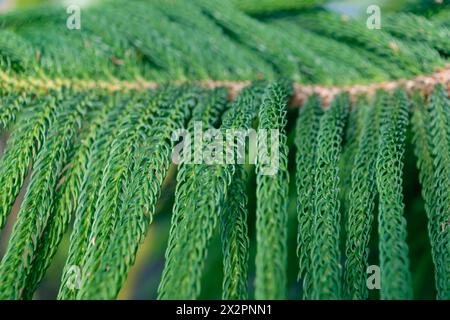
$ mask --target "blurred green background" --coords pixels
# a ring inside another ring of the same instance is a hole
[[[406,6],[410,5],[413,3],[419,3],[422,1],[408,0],[331,0],[325,5],[335,10],[341,12],[351,15],[360,15],[364,13],[368,5],[375,4],[382,6],[384,10],[395,11],[401,10]],[[95,1],[102,1],[100,0],[0,0],[0,8],[6,9],[10,10],[14,8],[23,8],[29,6],[45,3],[59,3],[63,2],[70,3],[87,3]],[[425,0],[429,2],[438,1],[434,0]]]

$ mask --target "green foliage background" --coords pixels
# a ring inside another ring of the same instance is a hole
[[[140,77],[162,83],[173,80],[223,79],[230,80],[273,80],[282,75],[305,84],[343,85],[375,82],[433,72],[434,68],[444,66],[450,56],[448,2],[438,6],[427,5],[427,1],[387,1],[386,18],[382,31],[368,31],[362,18],[349,19],[328,9],[328,1],[231,1],[221,5],[218,1],[197,0],[207,15],[202,15],[186,1],[178,0],[131,1],[126,4],[118,0],[102,2],[82,10],[82,31],[67,31],[65,24],[66,15],[63,9],[49,5],[28,7],[29,3],[19,3],[19,10],[0,15],[0,66],[11,75],[20,77],[133,80]],[[264,296],[264,281],[256,277],[257,267],[271,273],[277,266],[255,266],[256,248],[267,244],[255,242],[259,233],[278,232],[276,227],[286,225],[285,244],[277,255],[280,259],[287,258],[286,274],[274,273],[279,285],[286,283],[289,298],[296,299],[308,295],[297,281],[299,261],[296,254],[298,229],[296,179],[303,180],[302,172],[296,169],[295,153],[286,151],[285,180],[276,182],[285,187],[278,199],[259,207],[255,196],[265,197],[274,193],[269,182],[260,181],[253,167],[236,171],[218,170],[217,174],[225,177],[236,174],[245,177],[235,188],[247,194],[249,257],[248,273],[249,299]],[[404,164],[401,182],[404,205],[413,297],[417,299],[434,299],[436,295],[432,254],[427,228],[426,204],[422,195],[413,140],[417,131],[402,120],[403,114],[389,120],[390,110],[383,110],[378,116],[384,119],[386,141],[393,141],[390,147],[395,148],[396,131],[405,131]],[[137,253],[137,258],[119,294],[121,299],[156,299],[165,262],[164,255],[171,238],[182,239],[181,249],[174,245],[174,254],[181,254],[203,236],[192,233],[179,234],[171,228],[173,206],[178,207],[173,195],[183,192],[176,189],[174,168],[165,173],[172,177],[159,191],[153,186],[146,186],[159,201],[147,205],[154,210],[153,220]],[[319,135],[318,157],[327,157],[331,147],[327,144],[343,136],[342,160],[334,159],[341,170],[340,177],[318,172],[314,179],[324,180],[325,187],[339,181],[350,182],[343,188],[350,188],[352,173],[348,165],[361,142],[357,139],[360,128],[342,125],[347,102],[338,101],[314,127],[314,109],[299,114],[291,108],[286,115],[287,123],[273,116],[283,102],[283,84],[271,88],[272,92],[262,103],[250,95],[235,103],[236,110],[246,102],[259,103],[273,109],[270,114],[259,113],[261,123],[286,125],[285,139],[288,150],[295,150],[295,135],[318,134],[321,126],[334,128],[330,133],[323,128]],[[223,269],[221,232],[211,232],[208,236],[209,252],[198,256],[199,264],[205,259],[204,269],[185,290],[187,296],[197,296],[192,288],[204,299],[219,299],[224,295],[222,291],[223,271],[232,273],[231,267]],[[83,104],[87,97],[76,94],[65,112],[59,114],[57,119],[43,117],[42,121],[52,121],[53,139],[66,145],[82,126],[79,120],[91,106]],[[39,299],[52,299],[57,296],[63,270],[70,246],[71,229],[64,235],[53,260],[39,262],[50,267],[33,297]],[[143,114],[143,108],[128,106],[123,115],[114,113],[105,106],[105,114],[94,114],[90,120],[97,128],[104,122],[120,121],[121,134],[134,123],[142,123],[154,116],[155,109]],[[345,265],[338,252],[344,248],[346,231],[336,219],[336,239],[321,239],[321,233],[314,235],[316,246],[310,249],[319,257],[322,251],[336,253],[332,258]],[[369,243],[368,263],[379,265],[378,221],[374,218],[372,228],[364,228],[365,238]],[[119,191],[119,186],[102,181],[99,175],[98,182],[109,196],[99,206],[85,209],[95,215],[108,211]],[[131,152],[131,142],[139,136],[120,136],[111,172],[125,167],[123,155]],[[274,207],[286,206],[287,220],[277,222],[273,230],[256,230],[255,226],[268,224],[263,212],[272,212]],[[325,280],[317,278],[311,280],[330,289],[330,295],[310,295],[314,298],[336,298],[332,293],[341,290],[335,282],[343,270],[331,270]],[[164,111],[164,117],[179,121],[190,100],[189,93],[181,93],[175,108]],[[36,160],[39,166],[58,158],[63,165],[70,155],[60,154],[50,147]],[[12,214],[0,236],[0,252],[3,257],[16,214]],[[49,192],[41,180],[55,177],[44,175],[26,183],[37,186],[34,190],[36,198]],[[348,208],[347,198],[335,198],[332,194],[328,200],[343,214]],[[17,136],[17,144],[26,143],[34,129],[30,123]],[[309,119],[312,132],[303,132],[296,125],[297,117]],[[167,135],[171,128],[163,132],[143,126],[138,128],[148,136]],[[251,125],[246,118],[234,120],[229,115],[228,125]],[[349,116],[355,123],[371,123],[352,111]],[[94,131],[87,130],[83,137],[87,142],[96,141]],[[87,265],[96,265],[95,253],[86,252]],[[243,297],[239,289],[229,287],[229,297]],[[57,102],[49,98],[41,102],[51,111]],[[124,101],[141,102],[149,98],[125,96]],[[376,178],[373,173],[366,188],[375,188]],[[36,109],[19,122],[42,114]],[[374,210],[391,210],[377,201]],[[369,298],[379,299],[379,291],[369,291]],[[173,211],[183,217],[190,207]],[[29,206],[36,207],[53,205],[44,201]],[[15,154],[11,156],[27,161],[27,155]],[[221,230],[222,236],[233,237],[229,230]],[[171,271],[175,276],[192,270],[180,270]],[[142,117],[125,119],[126,112]],[[178,292],[163,291],[162,295],[175,296]],[[20,268],[20,261],[15,261],[10,270]],[[139,181],[131,181],[129,185],[138,189]],[[307,228],[309,221],[301,221],[300,228]],[[57,124],[72,123],[71,130]],[[4,129],[2,144],[10,134]],[[49,248],[39,248],[47,258]],[[22,167],[21,178],[25,179],[27,169]],[[131,188],[127,196],[134,201],[134,194]],[[396,281],[396,273],[384,281]],[[27,222],[41,228],[38,220]],[[88,154],[92,150],[81,150],[79,155]],[[188,175],[197,169],[185,168]],[[113,129],[107,127],[104,132],[112,134]],[[85,292],[83,298],[89,298],[92,292]],[[217,101],[224,100],[218,91]],[[200,170],[193,172],[202,179]],[[220,223],[212,220],[211,228]],[[143,227],[149,223],[143,216]],[[95,226],[101,231],[108,226]],[[366,176],[366,171],[354,174]],[[325,218],[323,228],[329,227]],[[205,107],[204,112],[215,112]],[[76,177],[73,184],[83,179]],[[318,203],[323,199],[310,199]],[[242,224],[233,227],[244,228]],[[359,275],[345,275],[351,278]]]

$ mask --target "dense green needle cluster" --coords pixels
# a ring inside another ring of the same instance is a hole
[[[312,244],[314,216],[313,212],[314,204],[313,206],[314,175],[316,163],[317,141],[317,136],[320,124],[320,118],[323,112],[320,99],[317,95],[313,95],[299,111],[296,129],[295,143],[296,149],[296,177],[297,199],[298,225],[298,239],[297,252],[299,259],[299,277],[303,283],[303,296],[305,299],[310,297],[311,285],[311,248]]]
[[[402,186],[402,173],[405,148],[405,136],[409,118],[409,103],[404,91],[398,90],[393,94],[383,97],[380,114],[379,149],[376,161],[376,182],[379,195],[379,233],[380,267],[383,271],[381,279],[383,285],[380,293],[381,299],[408,299],[412,297],[411,280],[408,252],[408,246],[406,242],[406,221],[403,215],[404,209]]]
[[[54,125],[49,128],[42,147],[33,164],[33,170],[24,200],[21,205],[8,247],[0,265],[1,283],[1,298],[6,299],[14,299],[21,298],[26,291],[27,278],[34,266],[34,260],[48,221],[52,216],[55,204],[55,200],[59,182],[69,155],[73,140],[81,124],[83,117],[88,111],[87,97],[81,94],[77,94],[72,97],[67,98],[62,101],[63,107],[56,113]],[[52,240],[43,238],[48,241]]]
[[[285,130],[287,101],[290,90],[287,84],[281,82],[267,87],[264,93],[259,113],[259,130],[267,130],[258,134],[258,140],[257,144],[258,156],[256,167],[257,180],[256,187],[257,206],[256,211],[256,235],[257,245],[256,252],[255,299],[284,299],[286,295],[287,278],[286,274],[287,248],[287,212],[289,184],[288,163],[288,149],[286,144],[287,138]],[[279,136],[274,140],[274,134]]]
[[[99,110],[98,118],[93,121],[89,128],[89,133],[83,141],[81,150],[79,166],[80,173],[79,189],[77,197],[73,199],[74,203],[74,219],[68,255],[62,277],[58,297],[62,299],[74,298],[76,293],[75,286],[69,286],[67,282],[79,285],[72,276],[72,270],[77,270],[81,271],[80,267],[83,259],[86,254],[96,201],[99,194],[99,187],[105,168],[105,164],[108,159],[110,145],[113,143],[117,131],[117,127],[127,120],[119,121],[130,108],[130,96],[116,96],[105,99],[102,103],[104,107]]]
[[[449,138],[449,101],[442,87],[438,86],[430,99],[430,103],[426,107],[420,104],[416,105],[412,121],[414,126],[416,151],[422,187],[422,193],[425,200],[425,205],[428,218],[428,225],[429,237],[431,242],[432,254],[436,272],[435,277],[438,298],[448,300],[450,296],[450,281],[448,276],[450,271],[450,242],[448,223],[450,217],[449,194],[448,189],[449,183],[449,155],[450,151]]]
[[[365,21],[332,12],[323,0],[169,0],[106,0],[82,8],[80,29],[68,28],[68,14],[62,6],[48,5],[0,14],[0,140],[6,144],[0,158],[0,299],[39,299],[47,277],[58,268],[57,299],[116,299],[126,291],[130,279],[141,284],[141,276],[150,280],[139,288],[148,298],[169,299],[221,298],[228,300],[255,299],[399,299],[426,298],[450,299],[450,112],[448,60],[450,56],[449,7],[420,0],[406,1],[403,13],[393,11],[383,17],[381,30],[369,30]],[[135,269],[149,262],[142,250],[151,257],[151,266],[136,277]],[[372,86],[373,82],[414,77],[411,82],[395,81]],[[442,71],[423,80],[413,76],[433,73],[438,67]]]
[[[52,96],[40,98],[34,98],[18,123],[13,129],[13,133],[9,137],[5,152],[0,160],[1,164],[0,169],[0,178],[2,189],[0,204],[0,227],[3,227],[9,214],[11,209],[29,171],[30,165],[35,162],[38,154],[44,143],[45,138],[50,126],[54,123],[58,97]]]
[[[339,246],[340,228],[339,199],[339,166],[338,166],[344,129],[349,107],[348,98],[344,96],[338,96],[333,101],[320,120],[319,130],[317,136],[317,146],[314,175],[313,202],[312,243],[310,256],[311,260],[311,299],[339,299],[341,295],[341,272]]]
[[[373,211],[375,203],[375,198],[377,194],[375,180],[376,171],[375,166],[378,150],[378,140],[380,117],[379,115],[384,93],[380,91],[370,106],[366,103],[358,106],[364,115],[362,126],[354,151],[354,157],[350,164],[351,169],[350,176],[350,186],[348,192],[348,204],[346,222],[347,239],[346,240],[346,261],[344,271],[344,298],[359,299],[367,299],[368,295],[368,289],[366,283],[366,270],[368,265],[369,243],[373,218]]]
[[[166,262],[159,290],[159,299],[173,299],[177,298],[192,299],[197,298],[200,292],[200,277],[208,249],[208,245],[219,220],[219,212],[226,209],[221,209],[222,205],[228,204],[238,210],[234,201],[246,201],[227,193],[232,182],[237,183],[240,177],[235,164],[217,164],[213,161],[209,164],[201,164],[193,167],[188,179],[181,180],[182,176],[178,176],[178,182],[175,201],[174,212],[168,246],[166,252]],[[258,101],[262,98],[257,94],[261,89],[262,84],[257,84],[253,87],[245,89],[231,106],[224,116],[221,127],[224,135],[227,129],[249,129],[256,114]],[[226,140],[226,144],[219,153],[225,153],[218,157],[226,157],[230,152],[233,156],[238,144],[243,143],[233,139],[232,141]],[[197,188],[207,186],[209,193],[196,192]],[[224,243],[224,250],[226,250],[225,261],[227,257],[229,243]],[[246,274],[238,274],[237,276],[246,278]],[[236,277],[235,273],[228,276]],[[245,240],[246,235],[241,235]],[[199,151],[204,153],[203,148]]]
[[[434,66],[442,66],[449,55],[449,31],[445,24],[445,8],[432,17],[426,17],[413,13],[383,15],[381,30],[368,30],[365,19],[356,19],[330,12],[325,6],[327,1],[321,0],[238,1],[198,0],[191,1],[179,0],[110,0],[96,2],[80,9],[79,29],[71,27],[70,23],[77,17],[66,12],[66,7],[48,5],[0,15],[0,66],[4,71],[22,76],[112,80],[116,79],[135,80],[143,78],[156,81],[199,79],[254,80],[263,78],[272,80],[278,77],[286,77],[305,83],[347,84],[399,78],[432,71]]]
[[[4,299],[30,299],[50,266],[60,243],[74,216],[68,256],[64,267],[59,295],[61,299],[111,299],[117,296],[135,260],[139,246],[144,241],[171,166],[175,150],[180,147],[173,135],[179,130],[185,130],[176,179],[175,203],[159,293],[161,299],[194,299],[200,297],[202,275],[213,238],[219,234],[223,259],[223,298],[230,299],[283,299],[288,288],[287,259],[290,248],[287,237],[290,194],[288,156],[291,150],[287,132],[287,103],[292,92],[287,81],[257,82],[245,89],[232,102],[227,103],[227,91],[221,88],[209,90],[188,86],[169,86],[136,94],[124,93],[57,91],[47,96],[32,95],[25,97],[8,92],[2,99],[10,104],[3,114],[9,115],[11,135],[1,160],[2,198],[2,224],[4,224],[21,189],[26,188],[5,255],[0,265],[0,294]],[[300,110],[294,133],[298,263],[303,299],[368,299],[367,274],[370,240],[377,231],[382,284],[380,292],[383,299],[412,298],[412,284],[404,213],[402,177],[406,134],[411,105],[404,91],[399,89],[393,93],[379,91],[375,97],[362,98],[352,104],[346,95],[336,96],[329,106],[323,106],[320,98],[314,94]],[[448,183],[449,100],[442,86],[437,86],[428,100],[416,99],[412,113],[415,147],[425,203],[438,299],[448,299]],[[256,130],[255,170],[256,186],[255,248],[251,240],[248,186],[251,166],[238,161],[249,158],[251,131],[226,140],[228,129]],[[218,128],[198,149],[196,134],[199,122],[207,130]],[[251,253],[255,249],[255,293],[250,291]],[[225,141],[223,153],[210,141]],[[194,162],[206,155],[212,156],[209,162]],[[378,216],[378,231],[374,227],[374,216]],[[235,161],[222,163],[219,156]],[[340,243],[345,237],[345,251]]]

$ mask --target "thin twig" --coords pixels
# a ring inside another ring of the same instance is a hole
[[[353,98],[365,94],[371,96],[379,89],[391,91],[399,87],[404,87],[409,92],[417,90],[421,91],[427,96],[436,84],[440,83],[445,85],[450,96],[450,64],[443,68],[437,69],[435,73],[428,75],[421,75],[411,79],[404,79],[361,85],[337,86],[308,85],[297,83],[294,84],[294,94],[290,102],[290,107],[296,107],[301,105],[311,94],[318,93],[326,104],[337,94],[346,92]],[[45,91],[67,87],[80,90],[100,89],[113,92],[116,91],[126,91],[154,89],[160,85],[158,82],[139,79],[132,81],[126,81],[114,79],[110,80],[96,80],[68,79],[59,78],[58,79],[27,77],[22,78],[0,71],[0,86],[15,90],[28,90]],[[198,81],[190,81],[189,83],[208,88],[224,87],[228,89],[230,99],[234,98],[240,91],[252,82],[248,80],[241,81],[221,80],[200,80]],[[183,84],[188,83],[187,81],[174,81],[173,84]]]

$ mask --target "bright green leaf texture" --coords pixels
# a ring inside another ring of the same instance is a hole
[[[262,0],[111,0],[94,2],[82,9],[80,30],[68,28],[66,8],[49,4],[0,14],[0,299],[58,298],[62,300],[114,299],[118,298],[259,300],[272,299],[450,299],[450,105],[448,76],[434,76],[423,91],[400,80],[397,86],[369,86],[359,96],[349,86],[431,74],[449,62],[450,44],[446,6],[427,7],[420,1],[408,1],[404,13],[389,12],[381,30],[369,30],[365,22],[332,12],[323,0]]]
[[[147,79],[158,81],[219,79],[224,80],[241,80],[276,79],[284,76],[300,82],[340,85],[396,79],[433,71],[435,66],[443,66],[450,55],[449,30],[441,21],[448,22],[445,7],[434,18],[412,13],[391,13],[383,17],[381,30],[369,30],[364,19],[352,18],[326,10],[328,0],[109,0],[93,2],[81,9],[79,29],[70,29],[70,16],[63,6],[38,6],[0,14],[0,69],[15,74],[24,76],[87,79]]]

